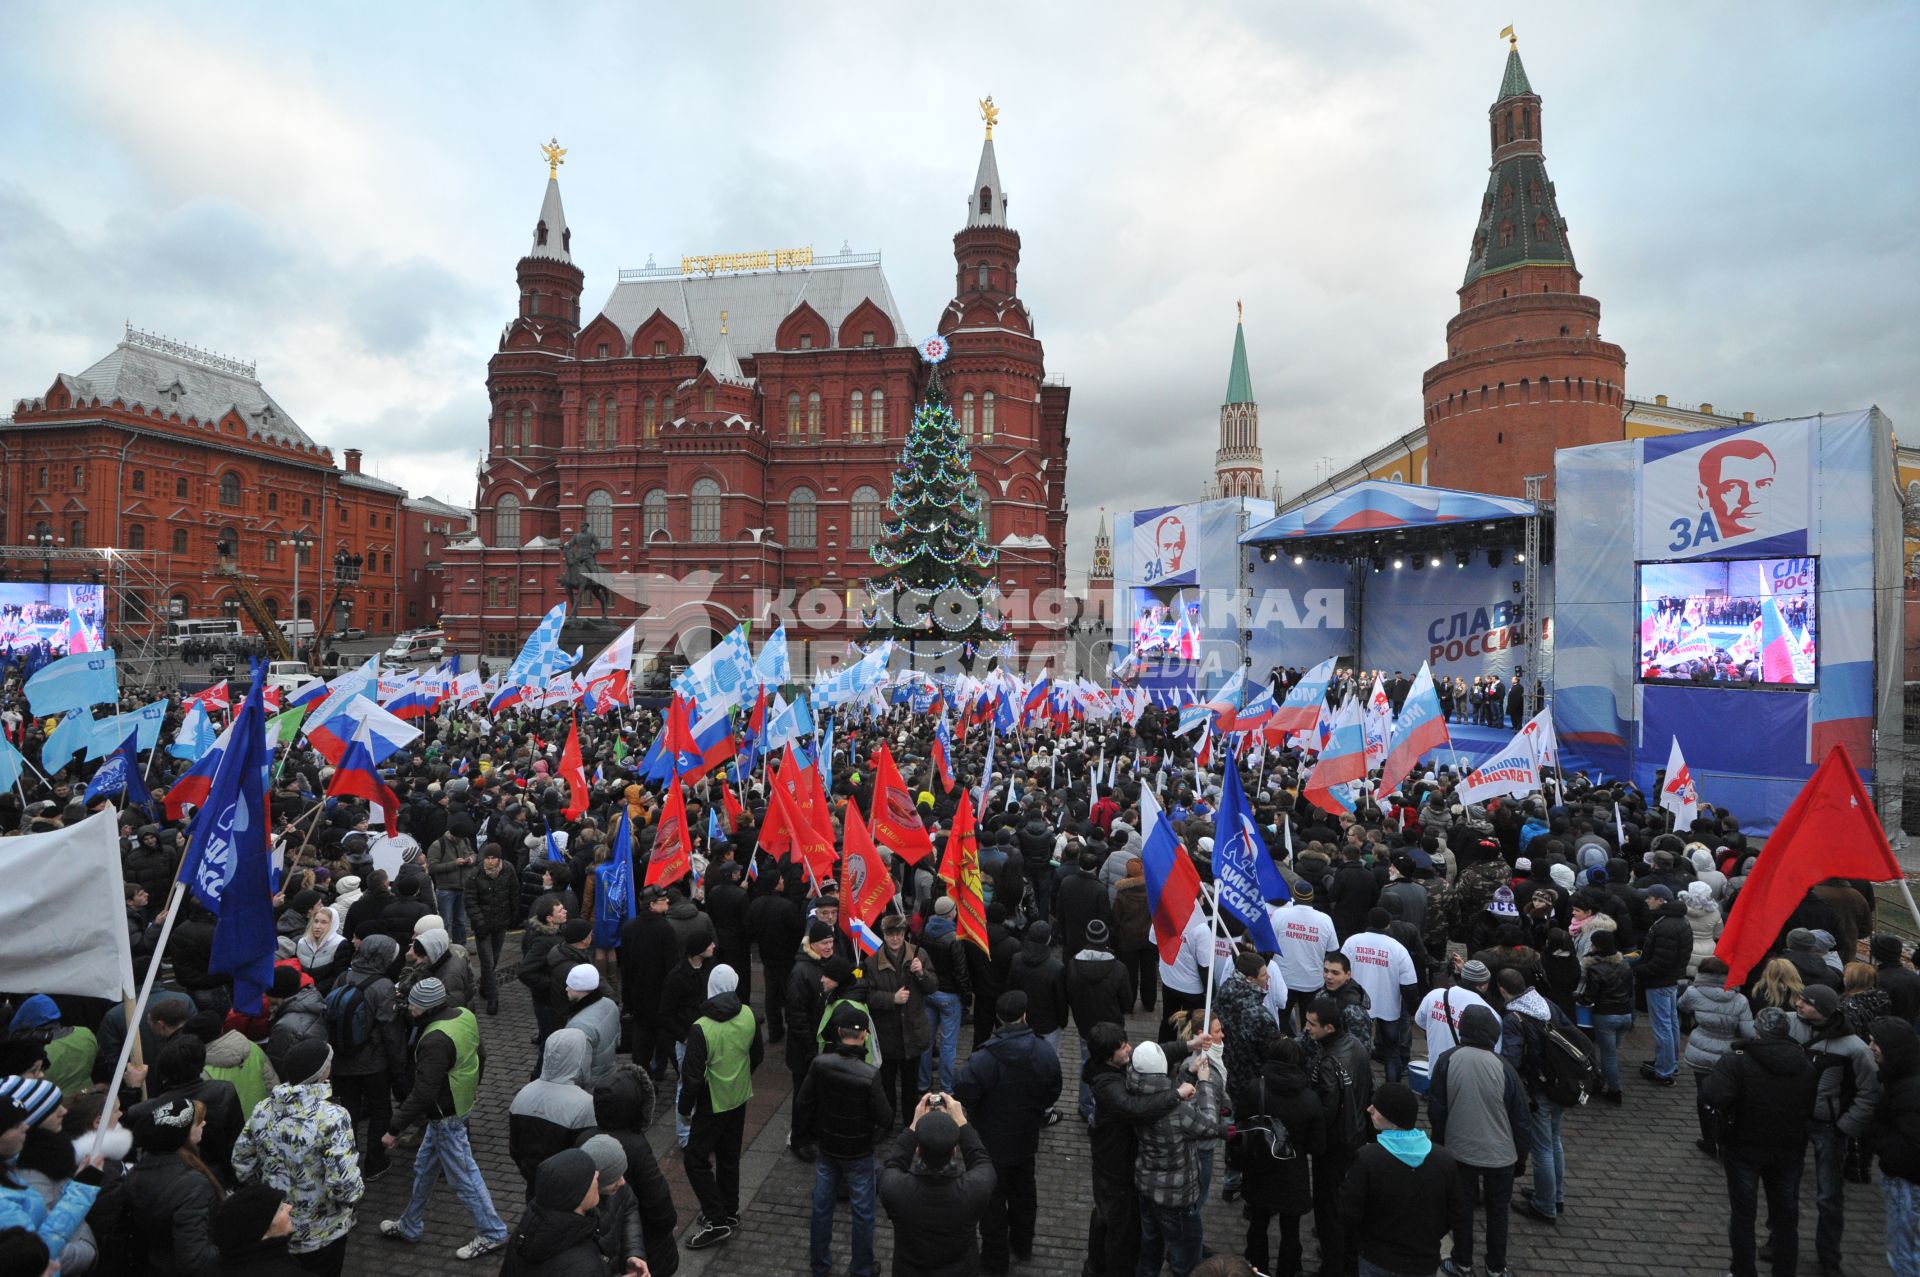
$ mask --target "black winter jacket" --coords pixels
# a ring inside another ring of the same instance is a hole
[[[1024,823],[1016,833],[1015,837],[1028,878],[1046,868],[1051,862],[1057,839],[1054,828],[1046,820],[1036,817]]]
[[[465,895],[467,910],[474,934],[482,937],[509,931],[521,920],[519,880],[510,863],[504,862],[499,873],[491,876],[486,873],[483,863],[466,882]]]
[[[1308,1158],[1320,1156],[1326,1149],[1327,1121],[1325,1110],[1303,1067],[1268,1062],[1264,1066],[1260,1084],[1252,1089],[1261,1097],[1257,1109],[1280,1122],[1285,1127],[1293,1157],[1279,1165],[1250,1170],[1243,1177],[1243,1192],[1251,1205],[1285,1215],[1303,1215],[1312,1209],[1312,1190]]]
[[[1096,1023],[1111,1022],[1124,1026],[1134,1001],[1135,992],[1131,975],[1126,966],[1107,951],[1086,949],[1077,952],[1067,969],[1068,995],[1074,1026],[1084,1041]]]
[[[1589,1008],[1597,1015],[1632,1014],[1634,1007],[1634,983],[1632,969],[1620,960],[1589,960],[1585,965],[1584,984],[1576,998],[1577,1004]]]
[[[940,935],[922,937],[924,949],[930,956],[934,972],[938,979],[938,991],[954,994],[964,999],[972,992],[974,983],[971,977],[969,954],[978,952],[977,946],[963,943],[954,931],[943,931]]]
[[[1134,1194],[1133,1167],[1138,1151],[1138,1130],[1166,1116],[1181,1102],[1174,1088],[1144,1093],[1130,1092],[1126,1085],[1127,1067],[1088,1058],[1083,1066],[1083,1079],[1093,1091],[1095,1120],[1090,1136],[1095,1196],[1111,1193]],[[1170,1071],[1176,1071],[1189,1052],[1184,1042],[1161,1043]]]
[[[1911,1182],[1920,1181],[1920,1039],[1910,1021],[1891,1016],[1875,1020],[1870,1029],[1883,1057],[1880,1074],[1883,1091],[1868,1134],[1869,1146],[1879,1156],[1883,1173]]]
[[[150,1273],[157,1277],[203,1273],[220,1258],[210,1238],[210,1217],[218,1202],[213,1182],[175,1155],[144,1156],[129,1169],[124,1180],[124,1196],[137,1246],[145,1251]]]
[[[999,1028],[988,1042],[970,1055],[955,1081],[955,1094],[966,1108],[970,1127],[976,1129],[996,1166],[1010,1166],[1034,1157],[1045,1112],[1058,1099],[1062,1088],[1062,1076],[1057,1053],[1026,1024],[1016,1023]]]
[[[802,953],[793,966],[788,982],[783,1005],[786,1030],[785,1039],[785,1061],[790,1072],[804,1073],[817,1053],[819,1020],[825,1005],[820,963],[809,953]]]
[[[1801,1045],[1789,1038],[1761,1038],[1735,1042],[1723,1055],[1701,1088],[1700,1098],[1712,1108],[1729,1116],[1722,1138],[1724,1151],[1761,1167],[1798,1165],[1808,1141],[1808,1125],[1814,1110],[1816,1074]]]
[[[662,987],[667,974],[683,956],[677,947],[675,932],[666,917],[644,911],[623,925],[620,934],[619,959],[622,1001],[625,1013],[642,1023],[651,1023],[658,1012]]]
[[[1028,998],[1028,1023],[1036,1035],[1043,1036],[1063,1027],[1069,1018],[1069,1006],[1064,967],[1047,946],[1026,940],[1009,973],[1005,988],[1025,992]]]
[[[842,1047],[815,1057],[802,1083],[793,1108],[793,1141],[796,1146],[811,1144],[827,1155],[847,1160],[871,1155],[891,1125],[893,1113],[887,1089],[877,1068],[865,1062],[864,1049]]]
[[[1642,941],[1640,958],[1633,967],[1637,982],[1644,988],[1671,988],[1685,975],[1692,950],[1692,929],[1688,922],[1685,906],[1677,901],[1664,902],[1657,911]]]
[[[598,1214],[583,1215],[530,1203],[506,1245],[506,1258],[500,1270],[501,1277],[607,1277],[607,1263],[600,1246]]]
[[[697,968],[684,959],[669,972],[663,983],[656,1024],[660,1033],[673,1042],[685,1042],[705,1000],[711,965],[707,961]]]
[[[1056,925],[1064,953],[1075,954],[1085,947],[1087,924],[1094,919],[1108,920],[1111,913],[1107,889],[1095,874],[1076,867],[1062,878],[1056,887],[1053,903]]]
[[[972,1277],[979,1272],[978,1224],[996,1181],[990,1159],[973,1124],[960,1128],[958,1145],[945,1166],[935,1170],[916,1164],[917,1142],[912,1129],[902,1131],[885,1160],[879,1178],[879,1198],[896,1231],[892,1277]]]

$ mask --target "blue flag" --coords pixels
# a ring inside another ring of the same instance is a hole
[[[1291,899],[1290,890],[1282,874],[1272,860],[1252,818],[1238,772],[1238,761],[1229,745],[1220,803],[1215,823],[1216,839],[1213,866],[1220,907],[1246,927],[1250,938],[1261,952],[1271,954],[1279,950],[1266,907],[1268,901]]]
[[[95,772],[84,793],[83,802],[90,807],[96,799],[122,797],[127,808],[137,808],[151,815],[152,802],[144,783],[137,759],[138,731],[130,731],[120,745]]]
[[[0,790],[11,788],[15,786],[24,770],[25,760],[15,747],[3,737],[0,737]]]
[[[234,975],[233,1006],[247,1014],[256,1014],[272,981],[276,939],[270,875],[271,864],[265,790],[267,756],[263,702],[264,679],[256,678],[234,719],[229,745],[222,753],[206,802],[196,814],[181,876],[198,900],[217,916],[208,971]]]
[[[117,670],[114,653],[110,650],[74,654],[52,661],[28,678],[24,686],[31,711],[37,718],[102,703],[113,704],[118,700]]]
[[[549,862],[565,860],[565,858],[555,839],[553,831],[549,830],[545,835],[545,844],[546,858]]]
[[[727,843],[729,837],[722,823],[718,806],[710,806],[708,810],[708,826],[707,833],[710,858],[714,858],[713,847]]]
[[[595,903],[595,943],[597,947],[610,949],[618,946],[620,926],[637,913],[634,889],[631,824],[626,811],[622,808],[610,860],[596,870],[599,880]]]
[[[167,752],[170,756],[191,761],[202,757],[213,748],[217,736],[204,705],[195,701],[189,708],[177,732],[173,743],[168,746]]]

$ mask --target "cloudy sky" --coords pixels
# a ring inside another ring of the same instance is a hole
[[[112,349],[125,321],[258,362],[262,381],[322,443],[366,448],[370,466],[416,491],[468,504],[486,415],[485,366],[506,316],[546,176],[537,143],[555,134],[571,151],[561,177],[588,308],[598,309],[620,268],[695,253],[805,245],[879,252],[909,324],[930,332],[952,288],[951,244],[979,152],[975,98],[991,91],[1004,112],[995,143],[1024,250],[1021,284],[1056,375],[1072,384],[1072,569],[1083,571],[1096,512],[1193,498],[1209,476],[1237,300],[1242,298],[1267,462],[1290,491],[1419,424],[1421,371],[1439,358],[1486,174],[1485,111],[1500,80],[1510,20],[1542,106],[1546,154],[1587,290],[1604,303],[1603,333],[1627,349],[1629,393],[1776,416],[1877,404],[1920,440],[1911,287],[1920,276],[1919,113],[1906,79],[1920,44],[1920,9],[1903,3],[1560,6],[1541,17],[1484,4],[977,3],[964,6],[618,5],[6,5],[0,34],[0,394],[33,396]]]

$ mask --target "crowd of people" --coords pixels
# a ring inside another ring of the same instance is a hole
[[[976,723],[953,748],[954,788],[935,778],[933,721],[902,709],[839,715],[823,784],[836,826],[873,803],[873,751],[884,743],[908,780],[935,854],[912,863],[883,846],[894,887],[866,953],[831,881],[765,849],[765,770],[712,769],[685,788],[690,873],[639,889],[629,917],[613,850],[623,824],[644,867],[660,825],[665,787],[633,772],[663,722],[654,708],[579,718],[589,793],[574,818],[558,770],[566,712],[432,715],[419,742],[384,765],[402,805],[392,837],[358,800],[325,798],[331,770],[302,743],[276,762],[270,811],[286,864],[277,887],[279,958],[263,1004],[239,1007],[213,960],[214,919],[187,894],[171,922],[159,986],[142,1014],[33,989],[30,972],[7,972],[0,1046],[0,1274],[341,1273],[349,1247],[431,1245],[511,1274],[669,1276],[692,1251],[739,1236],[748,1106],[772,1059],[790,1074],[789,1150],[812,1165],[811,1271],[872,1275],[883,1214],[898,1277],[1005,1272],[1034,1260],[1040,1198],[1086,1210],[1086,1275],[1297,1274],[1347,1275],[1507,1273],[1511,1215],[1547,1230],[1576,1206],[1581,1104],[1627,1104],[1630,1088],[1696,1087],[1699,1152],[1724,1168],[1731,1272],[1756,1273],[1756,1201],[1765,1192],[1772,1271],[1797,1272],[1800,1177],[1815,1166],[1814,1257],[1824,1277],[1883,1246],[1896,1274],[1920,1273],[1920,980],[1898,938],[1877,928],[1871,885],[1831,880],[1810,892],[1750,979],[1732,987],[1713,949],[1756,858],[1733,815],[1713,808],[1679,831],[1631,785],[1564,776],[1555,797],[1463,805],[1448,770],[1420,768],[1402,791],[1341,814],[1299,803],[1296,752],[1197,764],[1169,715],[1149,706],[1141,716],[998,734]],[[1239,766],[1256,824],[1288,882],[1268,948],[1203,904],[1178,938],[1155,935],[1142,849],[1150,820],[1165,820],[1202,879],[1211,881],[1224,767]],[[141,971],[156,952],[187,829],[129,811],[121,824],[128,933]],[[984,945],[964,936],[956,892],[937,872],[963,791],[976,785]],[[63,773],[0,803],[0,826],[43,832],[86,817],[82,777]],[[536,1026],[534,1075],[508,1078],[488,1055],[489,1029],[506,999],[527,999]],[[1041,1181],[1042,1132],[1065,1121],[1087,1140],[1088,1179]],[[483,1174],[469,1133],[478,1107],[504,1114],[516,1184]],[[396,1219],[361,1218],[366,1185],[402,1167],[411,1147],[412,1194]],[[1848,1228],[1849,1186],[1877,1180],[1887,1203],[1884,1240]],[[473,1225],[466,1239],[431,1236],[425,1211],[444,1181]],[[1216,1197],[1242,1204],[1244,1235],[1208,1234],[1202,1209]],[[1632,1068],[1620,1048],[1642,1016],[1652,1030],[1653,1058]],[[646,1132],[670,1107],[677,1151],[663,1167]],[[104,1093],[130,1032],[142,1048],[117,1097]],[[684,1174],[699,1216],[678,1218],[668,1173]]]

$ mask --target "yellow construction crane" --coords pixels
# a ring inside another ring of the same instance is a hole
[[[286,633],[268,611],[253,588],[251,579],[240,571],[234,558],[222,556],[217,569],[220,575],[228,578],[244,610],[267,644],[270,659],[282,661],[295,659]]]

